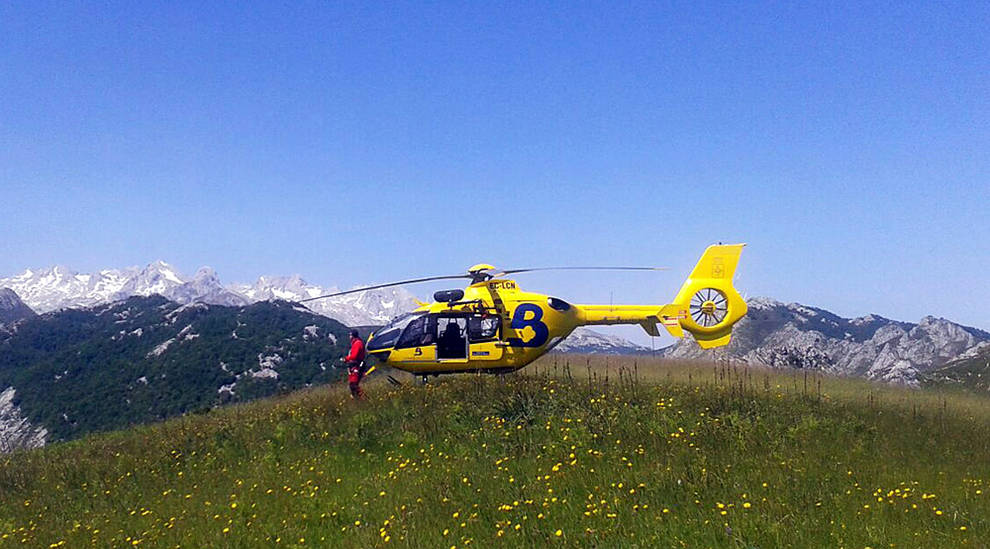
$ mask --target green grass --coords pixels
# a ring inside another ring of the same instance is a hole
[[[343,387],[321,387],[275,398],[0,458],[0,547],[98,546],[211,547],[325,546],[486,547],[494,545],[588,547],[986,547],[990,528],[990,400],[962,394],[904,390],[854,381],[705,364],[663,363],[646,359],[556,357],[503,379],[470,376],[443,378],[426,387],[369,384],[367,402],[351,403]]]

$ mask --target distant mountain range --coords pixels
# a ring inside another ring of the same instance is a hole
[[[976,355],[990,345],[990,333],[928,316],[915,323],[892,320],[876,315],[847,319],[825,310],[795,303],[786,304],[767,298],[749,299],[750,313],[736,325],[730,346],[715,352],[746,362],[782,368],[810,368],[841,375],[861,376],[877,380],[916,386],[925,381],[925,375],[953,361]],[[223,285],[214,271],[206,266],[189,279],[165,262],[157,261],[142,268],[110,269],[91,274],[79,274],[61,265],[0,279],[0,288],[11,288],[36,312],[100,305],[135,296],[161,295],[180,304],[198,302],[229,306],[240,306],[270,300],[296,301],[337,291],[336,287],[315,286],[297,276],[262,276],[253,284]],[[351,326],[380,326],[395,316],[418,307],[415,296],[400,287],[366,291],[307,303],[309,310]],[[632,354],[648,353],[648,349],[619,337],[580,328],[557,347],[557,352]],[[714,353],[703,351],[687,338],[657,352],[670,358],[710,358]],[[4,315],[2,303],[12,300],[9,294],[0,294],[0,315]]]
[[[337,297],[308,302],[304,305],[314,312],[337,320],[348,326],[382,326],[398,315],[412,310],[419,306],[415,296],[401,287],[393,287],[364,291]],[[262,276],[252,285],[233,285],[228,288],[251,302],[277,299],[297,302],[304,299],[340,291],[335,287],[324,287],[309,284],[297,275],[289,277],[276,277]]]
[[[624,355],[635,354],[646,354],[651,353],[651,349],[631,342],[621,337],[600,333],[584,327],[578,327],[568,337],[554,348],[554,352],[580,354],[620,354]]]
[[[224,286],[212,268],[200,268],[192,278],[186,277],[165,261],[156,261],[143,268],[107,269],[94,273],[79,273],[65,266],[55,266],[38,270],[29,269],[18,275],[0,279],[0,287],[12,289],[34,312],[43,313],[62,309],[90,307],[136,296],[160,295],[179,304],[199,302],[213,305],[240,306],[273,299],[295,301],[339,291],[336,287],[324,287],[308,283],[300,277],[262,276],[253,284],[237,284]],[[330,317],[350,326],[382,325],[398,314],[415,308],[417,304],[414,296],[403,288],[386,288],[311,302],[306,305],[315,313]]]
[[[850,319],[840,317],[826,310],[795,303],[786,304],[767,298],[748,299],[749,313],[734,327],[731,342],[722,350],[704,351],[687,338],[663,350],[663,356],[674,358],[709,358],[720,353],[737,360],[778,368],[807,368],[839,375],[848,375],[912,386],[920,385],[928,373],[955,360],[975,355],[990,348],[990,334],[980,329],[963,326],[944,319],[926,316],[917,323],[901,322],[874,315]]]

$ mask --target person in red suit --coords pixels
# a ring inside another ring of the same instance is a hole
[[[350,350],[348,354],[344,359],[348,370],[348,380],[352,398],[357,399],[363,399],[364,394],[360,386],[360,382],[365,375],[364,364],[366,352],[363,340],[360,338],[357,330],[351,330],[350,335]]]

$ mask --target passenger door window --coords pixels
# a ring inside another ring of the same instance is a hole
[[[438,317],[437,322],[437,355],[439,359],[467,359],[467,319],[464,317]]]

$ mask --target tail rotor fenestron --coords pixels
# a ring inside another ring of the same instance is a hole
[[[712,288],[705,288],[700,290],[693,295],[689,304],[690,315],[695,322],[699,325],[706,328],[713,327],[722,322],[728,314],[728,299],[722,291]]]
[[[733,326],[747,313],[747,305],[733,285],[732,281],[744,244],[709,246],[680,290],[674,300],[671,313],[678,308],[676,317],[672,314],[663,314],[663,324],[676,338],[682,335],[681,329],[691,333],[701,347],[707,349],[728,344]]]

